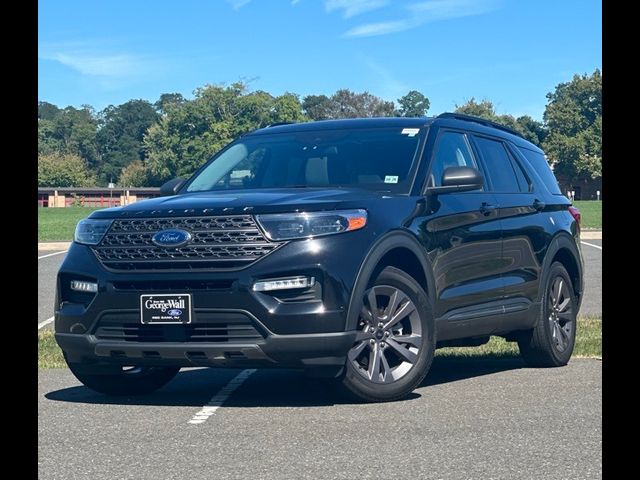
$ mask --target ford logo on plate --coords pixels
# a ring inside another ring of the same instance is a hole
[[[182,310],[176,309],[172,309],[167,312],[169,316],[179,316],[182,314]]]
[[[158,246],[169,247],[180,247],[188,243],[192,239],[192,235],[188,232],[183,230],[177,229],[172,229],[168,230],[164,230],[157,233],[152,237],[152,242]]]

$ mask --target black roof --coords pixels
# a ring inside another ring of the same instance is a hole
[[[541,149],[523,137],[520,133],[500,124],[478,117],[448,112],[435,117],[385,117],[363,118],[313,121],[298,123],[279,123],[249,133],[246,135],[263,135],[275,133],[300,132],[323,130],[335,130],[351,128],[379,128],[383,127],[416,128],[431,125],[444,126],[454,128],[462,128],[480,133],[500,136],[511,141],[518,146],[543,153]]]
[[[405,127],[419,127],[424,126],[433,119],[429,117],[376,117],[372,118],[362,118],[314,121],[299,123],[279,124],[260,129],[252,132],[246,135],[256,135],[276,133],[314,131],[315,130],[337,130],[347,128],[354,128]]]

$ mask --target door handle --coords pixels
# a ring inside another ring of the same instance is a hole
[[[497,210],[497,206],[496,205],[492,205],[485,202],[483,202],[480,207],[480,211],[484,216],[488,216],[490,215]]]
[[[532,206],[535,210],[540,211],[544,209],[546,205],[546,203],[541,201],[537,199],[535,199],[532,205]]]

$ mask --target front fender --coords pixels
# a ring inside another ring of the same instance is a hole
[[[359,269],[349,303],[345,329],[348,331],[356,328],[358,318],[364,293],[374,279],[373,277],[380,262],[386,253],[396,248],[405,248],[411,251],[417,258],[423,271],[427,284],[423,286],[433,306],[435,292],[432,266],[422,246],[416,237],[410,232],[406,230],[394,230],[380,237],[374,244],[362,262]]]

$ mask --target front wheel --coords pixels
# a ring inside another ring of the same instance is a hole
[[[360,399],[370,402],[393,401],[406,396],[418,386],[427,374],[433,359],[435,348],[435,329],[431,306],[425,291],[413,278],[403,271],[393,267],[386,267],[380,274],[372,287],[365,292],[358,323],[358,332],[355,343],[348,353],[345,371],[342,381],[345,387]]]
[[[179,367],[125,367],[115,366],[107,372],[97,370],[93,371],[90,365],[82,364],[66,363],[77,379],[88,388],[100,393],[117,396],[139,395],[153,392],[165,385],[176,376],[180,369]]]
[[[554,261],[550,268],[544,288],[544,292],[542,300],[541,316],[534,328],[526,332],[518,341],[521,356],[529,366],[540,367],[554,367],[566,365],[571,357],[575,343],[576,331],[577,304],[571,279],[563,264]]]

